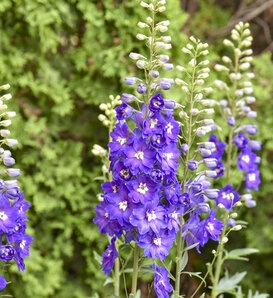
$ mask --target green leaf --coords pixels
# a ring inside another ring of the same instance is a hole
[[[232,277],[229,277],[227,271],[225,275],[221,280],[220,280],[217,286],[217,291],[224,292],[229,291],[235,289],[235,288],[240,281],[244,278],[247,272],[243,272],[234,274]]]
[[[199,242],[195,243],[185,248],[185,252],[186,251],[190,250],[194,248],[198,245],[199,245]]]
[[[100,255],[95,251],[93,251],[94,259],[98,262],[101,267],[102,264],[102,256]]]
[[[113,278],[108,277],[105,281],[103,285],[103,286],[107,286],[106,285],[114,282]]]
[[[236,249],[226,253],[225,260],[229,259],[240,260],[245,260],[247,261],[248,259],[241,256],[249,255],[254,253],[258,253],[259,251],[258,249],[250,248],[243,248],[241,249]]]
[[[141,292],[139,289],[134,296],[132,293],[130,293],[129,298],[140,298],[141,296]]]
[[[205,279],[201,276],[202,272],[188,272],[184,271],[181,273],[186,274],[187,274],[192,277],[193,276],[198,278],[202,280],[206,286],[206,282]]]
[[[249,290],[247,298],[268,298],[269,296],[270,295],[264,293],[260,294],[257,290],[253,295],[251,290]]]
[[[185,268],[188,262],[188,253],[186,250],[185,253],[184,253],[180,262],[180,272]]]

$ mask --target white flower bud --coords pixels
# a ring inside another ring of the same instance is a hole
[[[179,112],[179,116],[182,120],[184,118],[189,119],[189,117],[186,112],[182,111]]]
[[[146,64],[147,63],[143,60],[139,60],[136,62],[136,66],[141,69],[145,68]]]
[[[141,1],[140,5],[145,8],[148,8],[149,6],[149,4],[143,1]]]
[[[147,39],[147,36],[144,35],[140,33],[139,32],[136,36],[136,38],[140,40],[144,40]]]
[[[182,72],[186,71],[186,68],[183,67],[179,65],[177,65],[176,68],[178,71]]]
[[[203,88],[202,91],[203,93],[208,94],[212,92],[213,90],[213,88],[211,87],[206,87],[208,88]]]
[[[194,43],[197,43],[197,41],[195,37],[193,36],[192,35],[189,39]]]
[[[187,94],[189,94],[189,90],[186,86],[183,86],[182,85],[181,90]]]
[[[149,27],[146,23],[142,22],[138,22],[137,27],[138,25],[138,27],[143,29],[144,28],[149,28]]]
[[[225,206],[221,203],[217,205],[220,209],[225,209]]]
[[[229,71],[229,69],[225,66],[220,64],[216,64],[215,66],[215,70],[218,71]]]
[[[244,75],[249,79],[253,79],[255,77],[254,73],[245,73]]]
[[[10,126],[12,122],[10,121],[12,120],[2,120],[4,121],[0,121],[0,126],[2,126],[6,127]]]
[[[0,110],[6,110],[8,107],[9,106],[5,105],[1,104],[0,106]]]
[[[195,81],[196,85],[200,85],[200,86],[204,84],[206,82],[202,79],[198,79]]]
[[[167,31],[168,29],[168,27],[167,26],[159,25],[161,26],[156,26],[155,30],[160,32],[163,33]]]
[[[5,129],[1,129],[3,130],[0,130],[0,134],[2,137],[6,137],[10,135],[10,131]]]
[[[251,56],[247,57],[243,57],[245,58],[241,59],[241,62],[252,62],[253,61],[253,57]]]
[[[5,85],[0,86],[0,90],[7,90],[11,87],[10,86],[9,84],[5,84]]]
[[[252,104],[252,103],[256,102],[256,101],[255,97],[249,96],[245,98],[245,99],[248,104]]]
[[[232,42],[230,40],[226,39],[224,39],[223,43],[226,47],[227,46],[233,47],[234,46]]]
[[[230,73],[229,75],[230,79],[235,81],[236,80],[242,79],[240,78],[242,77],[241,73]]]
[[[171,40],[171,36],[162,36],[161,39],[163,42],[167,43],[171,42],[172,38]]]
[[[203,73],[199,75],[198,74],[198,78],[203,79],[205,79],[209,77],[209,74],[207,73]]]
[[[247,40],[244,40],[241,44],[241,46],[248,47],[252,46],[251,45],[251,41]]]
[[[253,54],[253,53],[252,49],[246,49],[248,50],[244,50],[242,53],[242,55],[248,55],[246,56],[251,55]]]
[[[7,101],[11,99],[12,97],[13,96],[9,93],[4,95],[0,98],[0,100],[4,101],[7,100]]]
[[[166,1],[164,0],[162,0],[158,2],[158,5],[165,5],[166,3]]]
[[[235,91],[235,96],[238,97],[242,97],[244,94],[243,90],[241,89]]]
[[[184,53],[192,55],[192,52],[188,49],[184,47],[183,46],[182,50]]]
[[[200,111],[196,108],[193,108],[191,111],[191,115],[194,116],[198,115]]]
[[[102,122],[104,126],[109,126],[110,122],[110,121],[106,119],[107,120],[105,120]]]
[[[192,50],[194,48],[191,44],[187,44],[186,47],[187,48],[190,50]]]
[[[196,60],[194,58],[192,59],[191,60],[188,64],[192,67],[194,67],[196,63]]]
[[[188,85],[186,82],[178,78],[176,78],[175,81],[176,84],[179,85]]]
[[[201,55],[203,55],[204,56],[209,54],[209,51],[207,50],[203,50],[205,51],[201,51],[200,54]]]
[[[213,108],[208,108],[210,109],[206,109],[202,110],[203,113],[209,115],[213,114],[215,112]]]
[[[198,65],[203,66],[205,66],[209,64],[209,60],[205,60],[201,61]]]
[[[134,60],[144,59],[148,59],[142,55],[137,53],[131,52],[129,55],[130,58]]]
[[[107,105],[103,103],[101,104],[100,104],[99,108],[101,108],[99,109],[103,111],[107,109]]]
[[[105,115],[101,114],[98,116],[98,120],[102,121],[102,122],[107,119]]]
[[[251,33],[249,29],[246,29],[243,31],[243,35],[247,36],[245,35],[250,35]]]
[[[204,99],[200,101],[201,104],[205,106],[210,107],[215,106],[217,103],[217,101],[210,99]]]
[[[221,90],[229,90],[229,88],[226,83],[220,80],[215,80],[214,82],[216,86],[217,87]]]
[[[231,63],[232,61],[229,57],[225,56],[223,56],[222,59],[223,62],[226,63]]]
[[[162,6],[158,8],[157,11],[160,12],[164,12],[166,9],[166,7],[164,6]]]
[[[13,112],[6,112],[0,115],[0,117],[7,117],[12,118],[16,116],[16,112],[12,111]]]
[[[147,21],[148,24],[151,24],[152,22],[152,18],[151,17],[147,17],[146,21]]]
[[[168,20],[164,20],[166,21],[162,21],[157,24],[157,25],[168,26],[170,25],[170,21]]]
[[[199,93],[194,96],[194,100],[198,100],[198,101],[202,99],[203,98],[203,94],[201,93]]]
[[[244,87],[243,92],[248,95],[253,93],[254,89],[253,91],[253,88],[249,87],[246,88],[245,89]]]
[[[242,229],[242,226],[240,225],[236,225],[231,229],[237,231],[238,231]]]
[[[223,237],[222,244],[223,242],[223,244],[228,242],[228,238],[227,237]],[[219,206],[219,205],[218,204],[218,206]]]
[[[232,213],[230,217],[233,218],[237,218],[238,214],[235,212],[233,213]]]
[[[235,203],[235,206],[239,206],[238,207],[242,206],[242,203],[239,201]]]

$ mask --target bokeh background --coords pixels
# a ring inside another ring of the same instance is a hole
[[[9,105],[18,113],[12,124],[12,136],[18,138],[20,144],[15,152],[18,167],[22,170],[20,185],[32,207],[28,212],[28,231],[35,239],[31,248],[31,257],[26,260],[26,274],[18,274],[15,266],[10,266],[5,274],[6,279],[12,281],[4,293],[23,298],[107,297],[111,290],[111,285],[104,285],[105,278],[94,257],[94,252],[103,253],[109,240],[105,235],[101,236],[92,221],[100,185],[94,178],[100,175],[101,167],[99,160],[92,156],[90,150],[94,142],[106,147],[107,141],[107,131],[97,119],[99,113],[98,104],[108,101],[109,94],[117,95],[126,90],[123,80],[124,76],[135,74],[136,69],[128,57],[131,51],[144,53],[145,46],[134,37],[138,31],[136,24],[140,20],[145,20],[145,11],[136,0],[0,0],[0,84],[11,83],[13,98]],[[249,229],[237,233],[229,240],[233,247],[254,247],[260,250],[260,255],[253,255],[248,263],[228,263],[228,270],[249,271],[242,283],[244,289],[252,288],[269,293],[273,298],[273,195],[272,187],[273,139],[272,135],[273,125],[273,65],[272,61],[273,41],[273,1],[267,0],[248,1],[212,0],[169,0],[162,20],[167,19],[171,21],[169,34],[173,37],[171,56],[175,64],[184,64],[185,58],[181,50],[187,41],[187,36],[193,35],[210,44],[210,59],[215,62],[224,52],[221,42],[238,21],[246,21],[250,23],[254,38],[253,50],[255,55],[253,70],[256,75],[254,82],[255,95],[257,99],[256,107],[259,117],[255,120],[259,127],[258,139],[263,142],[261,173],[262,183],[256,197],[258,207],[243,211],[241,217],[249,222]],[[210,260],[213,242],[203,252],[202,256],[192,252],[187,270],[205,270],[205,261]],[[196,285],[197,281],[184,279],[184,294],[189,295]],[[145,289],[146,281],[142,280],[139,285]]]

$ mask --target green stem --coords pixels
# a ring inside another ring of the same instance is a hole
[[[182,215],[180,218],[180,228],[178,238],[177,250],[176,263],[176,267],[175,286],[174,297],[179,298],[180,290],[180,274],[181,276],[180,267],[183,251],[181,248],[183,240],[182,239],[183,217]],[[188,121],[188,127],[187,125],[188,131],[187,138],[186,142],[190,148],[191,144],[192,122],[192,116],[191,112],[193,108],[194,100],[195,76],[196,66],[194,66],[193,70],[191,86],[190,99],[190,113]],[[188,167],[187,165],[189,160],[189,150],[186,154],[185,162],[184,167],[183,183],[182,188],[182,193],[184,193],[186,184]],[[195,62],[196,60],[197,50],[196,49],[195,56]]]
[[[131,292],[133,295],[133,297],[135,297],[137,288],[138,269],[139,250],[137,243],[135,243],[134,252],[133,267],[133,271],[132,288]]]
[[[115,276],[114,281],[114,290],[115,296],[119,296],[120,286],[120,274],[119,269],[120,271],[120,264],[118,256],[115,261],[114,268],[115,275],[113,276]]]

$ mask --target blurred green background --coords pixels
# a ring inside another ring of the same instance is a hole
[[[98,160],[91,155],[90,149],[95,142],[105,147],[107,143],[107,131],[97,119],[99,113],[98,104],[108,101],[109,94],[117,95],[126,90],[123,80],[126,75],[135,73],[136,69],[128,57],[131,51],[144,53],[145,49],[142,43],[136,40],[137,22],[145,19],[145,12],[137,0],[0,0],[0,84],[11,83],[13,98],[9,106],[18,113],[12,125],[12,137],[18,138],[20,144],[15,153],[17,165],[22,171],[20,185],[32,207],[28,212],[28,231],[34,238],[31,249],[31,257],[26,259],[26,274],[18,274],[15,265],[10,266],[4,276],[12,282],[4,292],[18,298],[39,297],[73,298],[94,297],[96,291],[102,298],[111,292],[111,285],[103,286],[104,276],[93,256],[93,250],[101,253],[105,250],[108,240],[106,236],[101,236],[92,221],[100,185],[94,178],[100,174],[101,166]],[[169,0],[162,20],[169,19],[171,23],[169,33],[173,39],[173,48],[170,55],[175,64],[183,64],[185,59],[181,49],[187,41],[187,35],[194,35],[210,44],[211,59],[216,61],[224,52],[221,42],[236,23],[242,20],[250,22],[254,37],[254,60],[256,108],[260,117],[254,121],[259,125],[258,139],[263,142],[261,173],[262,183],[257,194],[257,207],[244,212],[242,216],[249,221],[249,229],[236,234],[230,241],[233,247],[254,247],[260,249],[260,254],[251,257],[249,263],[231,263],[227,265],[230,271],[247,269],[249,273],[242,283],[245,289],[250,288],[273,294],[273,196],[272,191],[273,173],[272,168],[273,156],[272,119],[273,103],[273,67],[272,58],[273,8],[272,1],[184,0]],[[204,264],[199,255],[192,253],[188,267],[192,270],[204,270]],[[197,282],[185,280],[185,294],[190,293]],[[209,260],[212,246],[204,250],[203,258]],[[177,96],[176,91],[170,92],[168,98]]]

